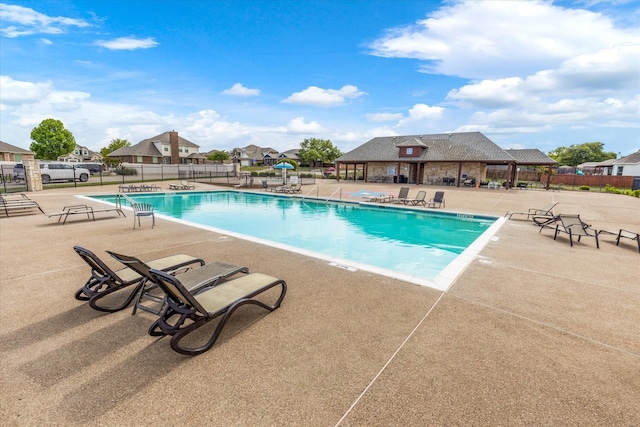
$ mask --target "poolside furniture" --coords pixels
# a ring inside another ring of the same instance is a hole
[[[110,251],[106,251],[115,259],[134,271],[144,278],[144,284],[136,295],[132,315],[139,309],[158,315],[160,314],[166,303],[166,294],[159,295],[152,293],[158,286],[149,272],[152,267],[135,257],[120,254]],[[239,273],[249,274],[249,269],[245,266],[239,266],[216,261],[180,274],[180,281],[183,285],[190,293],[195,294],[201,291],[205,288],[218,285],[221,282]],[[155,308],[152,306],[142,304],[143,301],[151,301],[157,304]]]
[[[74,250],[91,268],[91,273],[89,279],[75,294],[76,299],[89,302],[89,306],[96,310],[104,312],[115,312],[126,308],[134,299],[144,284],[143,277],[130,268],[126,267],[115,271],[108,267],[102,260],[89,250],[79,246],[74,246]],[[204,260],[183,254],[179,254],[148,261],[147,265],[157,269],[169,272],[174,272],[186,269],[195,264],[204,265]],[[111,295],[134,285],[131,291],[116,295]],[[104,300],[105,305],[101,299],[112,296]]]
[[[150,273],[156,283],[167,295],[167,305],[156,322],[152,324],[148,333],[153,336],[171,335],[170,347],[176,352],[187,355],[198,355],[210,349],[214,344],[233,313],[240,307],[246,304],[254,304],[267,310],[272,311],[280,307],[286,293],[287,286],[285,281],[274,277],[259,273],[251,273],[236,279],[225,281],[216,286],[207,288],[200,293],[194,295],[188,291],[177,277],[155,269],[151,269]],[[201,345],[187,346],[181,345],[181,340],[204,325],[217,318],[218,322],[209,339]],[[263,302],[256,298],[265,292],[277,286],[281,286],[281,291],[274,304],[270,305]]]
[[[578,243],[583,236],[595,238],[597,248],[599,248],[598,231],[594,229],[580,219],[579,215],[573,215],[559,214],[555,229],[554,240],[556,240],[558,234],[562,232],[568,234],[569,236],[570,245],[573,246],[573,237],[578,235]]]
[[[69,216],[80,215],[87,215],[87,219],[93,219],[95,222],[95,213],[110,212],[116,212],[120,216],[127,217],[124,213],[121,208],[117,207],[101,208],[95,208],[91,206],[87,205],[72,205],[72,206],[64,206],[61,212],[52,213],[48,215],[49,218],[56,217],[58,218],[58,224],[62,220],[62,225],[66,224],[67,220]]]
[[[434,197],[427,202],[426,201],[425,207],[435,208],[436,206],[439,207],[446,206],[444,196],[445,191],[436,191]]]
[[[179,184],[169,184],[169,189],[174,190],[192,190],[196,188],[195,185],[191,185],[186,182],[187,181],[182,180]]]
[[[463,182],[463,186],[466,187],[475,187],[476,183],[476,182],[475,178],[468,178],[470,179],[465,179]]]
[[[415,198],[411,199],[405,199],[405,204],[411,205],[415,206],[420,205],[426,206],[426,199],[425,201],[426,195],[426,191],[418,191],[418,192]]]
[[[13,195],[6,195],[0,196],[0,201],[2,209],[7,217],[9,217],[9,214],[16,212],[23,213],[28,212],[34,209],[37,209],[44,214],[44,212],[38,203],[28,198],[25,194],[21,193],[19,196]]]
[[[619,229],[618,233],[604,230],[600,230],[598,234],[602,234],[615,235],[616,237],[616,246],[619,246],[621,239],[624,238],[633,241],[635,240],[638,246],[638,250],[640,253],[640,233],[623,229]]]
[[[298,183],[293,186],[288,188],[286,191],[288,193],[300,193],[302,192],[301,187],[302,183]]]
[[[540,227],[539,233],[545,228],[555,228],[555,223],[559,220],[558,216],[551,214],[546,215],[536,215],[532,216],[532,220],[534,224]]]
[[[488,181],[487,188],[490,189],[498,189],[500,188],[500,184],[498,182],[494,181],[490,181],[489,183]]]
[[[392,196],[386,200],[382,200],[384,201],[388,201],[392,203],[405,203],[405,201],[408,197],[409,189],[410,191],[409,187],[401,187],[400,189],[397,197]]]
[[[363,201],[368,202],[383,202],[387,201],[391,198],[393,197],[393,196],[382,194],[378,194],[380,195],[373,195],[363,196]]]
[[[140,227],[140,217],[152,217],[152,228],[154,228],[155,224],[154,205],[149,203],[144,203],[132,202],[131,206],[134,212],[134,224],[133,228],[135,229],[136,223],[136,218],[138,223],[138,227]]]
[[[552,202],[540,209],[534,208],[527,209],[529,210],[525,212],[509,211],[503,216],[507,217],[508,215],[508,219],[512,219],[512,215],[526,215],[526,220],[530,219],[534,216],[538,216],[553,215],[552,211],[554,207],[559,203],[557,202]]]

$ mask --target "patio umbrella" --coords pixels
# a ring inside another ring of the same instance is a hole
[[[293,170],[294,166],[289,163],[283,162],[277,164],[273,167],[276,169],[281,169],[283,174],[283,185],[286,185],[286,172],[288,169]]]

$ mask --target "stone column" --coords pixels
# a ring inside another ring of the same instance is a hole
[[[27,191],[42,191],[43,189],[42,181],[40,171],[39,163],[32,159],[23,159],[22,163],[24,168],[25,177],[25,181],[27,186]]]

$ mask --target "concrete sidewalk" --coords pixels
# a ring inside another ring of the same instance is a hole
[[[0,218],[1,425],[188,425],[297,426],[547,425],[640,426],[640,253],[629,239],[617,248],[614,236],[602,236],[598,250],[593,239],[585,239],[571,247],[565,234],[554,241],[550,229],[541,232],[528,221],[508,220],[446,293],[362,271],[350,271],[329,266],[324,261],[157,218],[154,230],[147,221],[133,231],[129,210],[126,217],[96,216],[96,221],[70,219],[64,226],[40,213]],[[116,267],[104,250],[116,250],[145,260],[180,253],[236,264],[285,279],[290,287],[281,308],[271,313],[248,307],[238,310],[211,351],[196,357],[181,356],[170,349],[168,338],[157,339],[146,334],[154,316],[144,312],[99,313],[72,297],[88,278],[89,268],[71,249],[75,244],[88,248]],[[558,202],[556,213],[577,213],[595,228],[640,230],[640,199],[613,194],[411,186],[410,196],[425,189],[429,199],[437,189],[446,191],[446,211],[497,215]],[[79,202],[75,195],[118,192],[117,186],[50,190],[28,194],[48,213]],[[301,190],[324,199],[339,189],[345,200],[362,191],[397,194],[399,185],[329,182]],[[198,183],[198,189],[214,188]]]

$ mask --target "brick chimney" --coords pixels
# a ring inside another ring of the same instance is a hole
[[[178,132],[174,131],[170,131],[169,134],[170,143],[171,157],[171,164],[179,164],[180,162],[179,151],[179,139]]]

